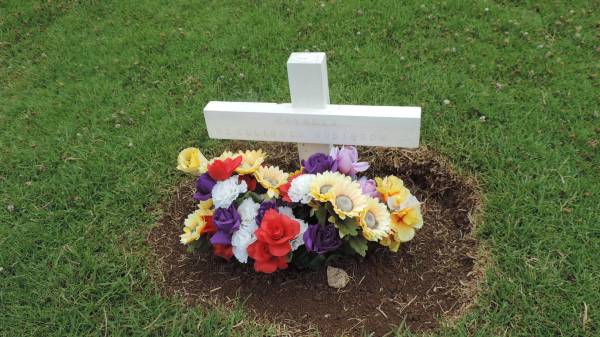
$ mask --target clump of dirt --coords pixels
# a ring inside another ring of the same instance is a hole
[[[192,197],[195,182],[189,181],[179,187],[165,205],[166,212],[149,236],[148,241],[154,250],[162,277],[165,295],[181,294],[192,304],[201,304],[210,307],[239,300],[245,301],[245,308],[258,319],[265,319],[272,323],[284,325],[295,335],[313,333],[317,329],[322,336],[345,335],[358,335],[365,331],[382,335],[397,328],[402,322],[412,331],[425,331],[438,327],[441,321],[450,321],[459,316],[472,302],[483,271],[477,259],[480,254],[477,242],[473,237],[474,217],[480,208],[480,200],[474,180],[455,173],[441,156],[425,148],[415,151],[375,148],[359,148],[360,159],[371,163],[368,176],[398,175],[423,204],[422,208],[425,224],[412,241],[402,245],[400,251],[395,254],[382,247],[369,252],[366,258],[348,258],[333,262],[333,266],[344,269],[351,277],[350,284],[339,290],[328,287],[325,268],[315,271],[289,269],[268,275],[254,272],[251,267],[234,262],[229,263],[205,251],[190,253],[178,242],[184,219],[197,206]],[[233,142],[226,145],[230,149],[262,148],[269,154],[268,163],[292,171],[298,168],[295,145]]]

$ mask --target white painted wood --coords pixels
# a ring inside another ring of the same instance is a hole
[[[310,108],[323,109],[330,103],[327,72],[326,53],[304,53],[292,53],[287,62],[288,77],[292,106],[296,108]],[[332,144],[302,143],[298,143],[298,151],[300,160],[306,159],[311,155],[318,152],[327,154],[331,152]]]
[[[292,53],[287,62],[288,77],[292,106],[299,108],[325,108],[330,103],[327,72],[326,57],[325,53]]]
[[[292,53],[287,63],[290,92],[292,104],[241,102],[228,102],[210,101],[203,110],[208,132],[210,138],[264,141],[297,142],[300,159],[305,159],[312,154],[318,152],[329,153],[332,144],[396,147],[415,148],[419,146],[421,107],[334,105],[329,104],[329,92],[327,74],[326,57],[325,53]]]
[[[419,145],[421,107],[413,107],[338,105],[328,105],[325,109],[303,108],[295,108],[290,104],[212,101],[205,107],[204,114],[210,138],[286,142],[297,142],[315,144],[339,144],[415,148]]]

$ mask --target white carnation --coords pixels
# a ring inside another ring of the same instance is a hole
[[[255,242],[256,240],[255,232],[258,227],[253,219],[252,222],[242,222],[240,229],[235,232],[232,236],[232,251],[237,260],[242,263],[247,263],[248,259],[248,254],[247,250],[248,246]]]
[[[294,251],[304,244],[303,236],[309,225],[304,221],[295,217],[291,208],[289,207],[279,207],[278,209],[279,213],[287,216],[298,222],[300,225],[300,232],[295,238],[290,241],[291,245],[292,251]]]
[[[245,193],[247,190],[247,185],[245,181],[239,182],[238,176],[236,175],[226,180],[217,182],[213,188],[212,193],[212,197],[215,208],[228,208],[234,200],[238,197],[240,193]]]
[[[254,234],[254,233],[258,228],[258,226],[255,219],[253,219],[249,221],[242,221],[240,226],[240,230],[241,230]]]
[[[292,208],[285,206],[281,206],[283,207],[278,207],[278,211],[279,213],[287,216],[293,219],[295,219]]]
[[[257,203],[252,200],[252,198],[247,198],[239,205],[238,209],[238,213],[240,214],[242,221],[247,222],[251,222],[249,221],[255,222],[255,219],[258,213],[258,209],[260,208],[260,204]]]
[[[310,191],[310,186],[315,176],[314,174],[305,174],[297,177],[292,180],[288,193],[289,198],[294,202],[300,202],[304,204],[308,204],[312,198]]]

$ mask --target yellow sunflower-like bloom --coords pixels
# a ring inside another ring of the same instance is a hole
[[[375,199],[369,197],[367,199],[365,208],[360,212],[359,223],[362,229],[362,234],[364,238],[370,241],[379,241],[390,234],[390,214],[386,206]]]
[[[393,175],[383,178],[377,177],[375,178],[376,182],[377,190],[380,194],[383,201],[387,202],[389,197],[393,196],[397,196],[397,198],[403,199],[407,198],[410,194],[409,190],[404,186],[403,181],[399,178]]]
[[[331,200],[332,196],[329,192],[333,186],[343,183],[345,181],[349,182],[351,181],[350,177],[341,174],[337,172],[332,172],[326,171],[326,172],[317,174],[311,183],[310,188],[310,192],[312,196],[315,200],[323,202],[327,202]]]
[[[329,194],[330,202],[333,206],[335,212],[341,219],[345,219],[347,217],[355,217],[359,215],[362,210],[366,207],[367,202],[367,198],[362,192],[360,185],[356,182],[344,179],[331,187],[331,189],[326,193]]]
[[[205,201],[200,201],[198,205],[198,210],[195,212],[198,212],[199,216],[203,217],[206,216],[212,216],[214,212],[214,208],[213,201],[212,199],[209,199]]]
[[[198,176],[206,172],[207,170],[208,161],[200,151],[198,148],[190,147],[181,151],[178,156],[178,164],[177,169],[182,171],[188,173]]]
[[[261,150],[248,150],[244,152],[241,151],[237,154],[242,155],[243,159],[241,164],[236,170],[237,173],[242,174],[251,174],[255,172],[260,166],[263,162],[266,156],[266,154]]]
[[[423,220],[421,212],[420,204],[416,198],[411,195],[403,205],[402,209],[391,213],[391,225],[395,240],[402,242],[410,241],[414,236],[417,229],[420,229],[423,225]]]
[[[180,235],[180,240],[182,244],[189,244],[199,239],[201,235],[201,231],[203,230],[206,225],[206,223],[202,216],[201,216],[199,211],[196,211],[190,214],[189,214],[184,223],[183,234]]]
[[[278,197],[280,193],[278,189],[283,184],[287,183],[288,178],[288,174],[284,172],[277,167],[270,166],[266,167],[261,165],[254,173],[254,175],[257,180],[263,187],[267,189],[267,195],[271,198]]]

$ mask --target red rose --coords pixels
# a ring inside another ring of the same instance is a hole
[[[300,230],[300,224],[296,221],[286,216],[279,213],[274,209],[268,209],[265,213],[260,226],[255,233],[258,241],[261,241],[268,245],[269,251],[271,255],[281,257],[287,255],[291,250],[291,246],[290,241],[298,235]]]
[[[272,273],[279,269],[285,269],[288,267],[287,262],[287,256],[273,256],[269,250],[269,246],[265,243],[260,241],[256,241],[248,247],[247,251],[249,256],[254,259],[254,268],[256,272]]]
[[[211,216],[204,216],[203,218],[206,224],[200,233],[201,235],[206,233],[210,234],[214,234],[217,230],[217,229],[212,220],[213,217]]]
[[[230,260],[233,255],[232,246],[230,245],[215,244],[214,246],[213,244],[214,253],[215,255],[223,258],[228,261]]]
[[[242,156],[238,156],[232,159],[230,158],[223,160],[216,160],[208,166],[208,175],[216,181],[220,181],[228,179],[233,173],[237,167],[241,164],[242,160]]]
[[[256,179],[253,177],[249,175],[240,175],[239,177],[239,181],[245,181],[247,185],[247,187],[249,191],[253,191],[256,189],[257,183]]]

